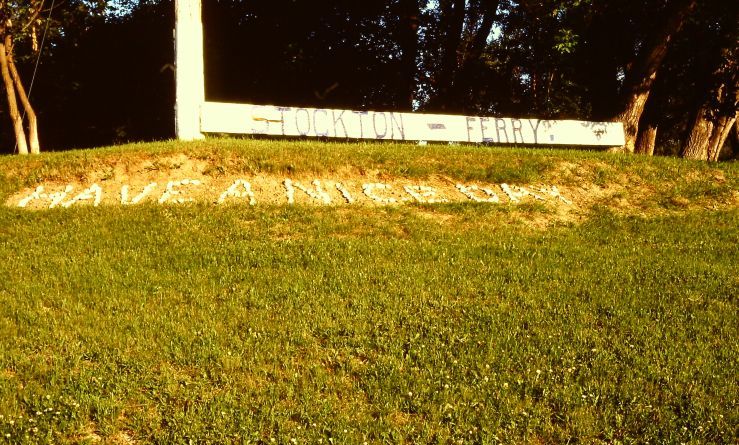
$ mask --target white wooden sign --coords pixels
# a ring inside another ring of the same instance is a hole
[[[180,140],[202,139],[204,133],[226,133],[271,135],[407,141],[437,141],[514,144],[588,146],[616,147],[625,145],[624,131],[621,123],[616,123],[466,116],[343,110],[233,104],[206,102],[204,91],[203,27],[201,17],[201,0],[175,0],[176,20],[176,133]]]
[[[469,116],[306,108],[206,102],[201,106],[201,131],[205,133],[222,133],[285,136],[292,136],[407,141],[438,141],[507,144],[602,146],[612,147],[625,145],[622,123],[593,122],[562,120],[523,119]]]

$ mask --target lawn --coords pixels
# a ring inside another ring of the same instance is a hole
[[[3,197],[46,180],[65,180],[140,158],[182,153],[209,162],[208,174],[268,172],[285,176],[368,169],[399,177],[420,178],[439,173],[457,179],[521,183],[553,181],[565,184],[621,184],[619,189],[577,210],[577,218],[557,219],[551,206],[531,202],[516,206],[467,203],[376,207],[194,204],[84,207],[39,211],[0,207],[0,332],[0,443],[205,443],[322,444],[665,443],[734,443],[739,435],[737,370],[739,366],[739,208],[739,167],[593,153],[473,147],[322,144],[217,140],[184,145],[169,143],[46,155],[32,160],[0,159],[0,193]],[[576,166],[570,176],[560,177],[555,167],[562,161]],[[623,191],[638,184],[639,200]]]

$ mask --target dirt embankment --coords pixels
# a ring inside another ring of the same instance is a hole
[[[378,170],[358,170],[349,168],[330,174],[307,175],[303,174],[278,175],[272,174],[228,174],[208,161],[177,155],[155,159],[147,159],[86,172],[84,180],[48,181],[12,194],[6,202],[6,206],[35,210],[84,206],[180,205],[188,203],[253,206],[258,205],[386,206],[420,203],[432,204],[474,202],[492,205],[516,205],[538,203],[548,208],[547,219],[562,221],[579,219],[594,205],[606,206],[622,213],[639,214],[701,207],[710,208],[736,207],[739,203],[739,190],[732,191],[730,196],[687,196],[668,184],[650,184],[627,175],[611,175],[609,181],[598,181],[592,170],[585,171],[582,165],[564,162],[557,166],[559,180],[524,184],[465,181],[442,175],[432,175],[422,178],[389,175]],[[719,171],[712,180],[718,185],[727,180]]]

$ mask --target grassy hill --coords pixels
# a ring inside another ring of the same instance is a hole
[[[735,443],[739,421],[737,405],[739,259],[739,163],[712,164],[587,152],[434,145],[348,144],[217,139],[191,143],[146,144],[0,160],[0,254],[5,258],[0,275],[0,443],[455,443]],[[316,178],[329,196],[331,206],[293,186],[295,205],[287,205],[287,180],[314,192]],[[237,179],[251,183],[255,205],[244,194],[217,201]],[[154,182],[158,185],[136,205],[121,205],[120,189],[129,185],[132,197]],[[72,187],[52,210],[50,195],[18,205],[41,186],[47,195],[63,192]],[[366,185],[385,184],[373,193],[399,202],[386,205],[370,198]],[[195,181],[171,186],[181,193],[160,204],[169,182]],[[473,202],[457,186],[480,198],[498,197],[500,202]],[[100,205],[94,206],[93,184],[100,187]],[[342,198],[337,182],[354,198],[352,203]],[[519,193],[515,203],[501,185]],[[419,202],[433,197],[449,201],[435,204]],[[524,189],[544,199],[520,195]]]

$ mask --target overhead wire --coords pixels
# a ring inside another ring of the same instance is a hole
[[[51,21],[51,17],[55,4],[56,0],[52,0],[51,3],[44,30],[39,48],[37,57],[29,86],[27,97],[30,102],[35,81],[38,71],[46,40],[50,26]],[[25,108],[22,115],[21,122],[25,120],[27,114]],[[17,141],[14,149],[14,153],[16,153],[18,149],[18,141]],[[42,6],[43,8],[43,1]]]
[[[29,87],[28,97],[30,101],[30,99],[38,69],[39,65],[42,55],[45,43],[46,38],[49,30],[51,21],[51,17],[55,4],[56,0],[52,0],[51,5],[49,9],[49,13],[47,17],[46,23],[40,46],[39,47],[39,52],[34,68],[31,81]]]

